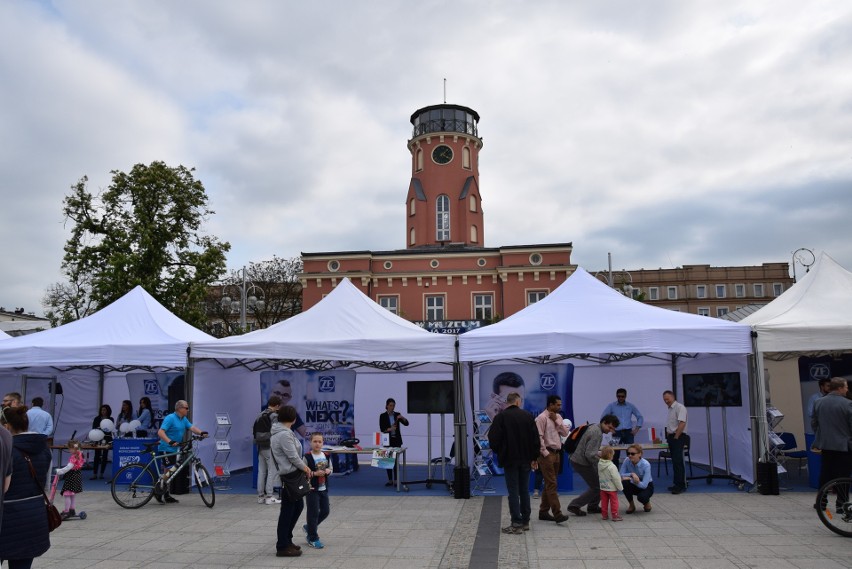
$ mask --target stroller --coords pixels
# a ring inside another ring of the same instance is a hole
[[[58,484],[60,478],[60,474],[55,474],[51,485],[51,489],[49,495],[49,502],[53,504]],[[63,516],[63,521],[66,521],[70,519],[77,518],[81,520],[85,520],[87,516],[86,511],[79,511],[73,515]]]

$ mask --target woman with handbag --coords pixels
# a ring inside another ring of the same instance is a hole
[[[44,488],[47,482],[51,458],[45,435],[29,432],[29,423],[25,407],[3,408],[0,412],[0,422],[13,436],[11,483],[5,493],[2,525],[0,532],[0,561],[7,560],[9,569],[29,569],[35,557],[42,556],[50,547],[49,531]]]
[[[292,430],[293,425],[297,419],[297,413],[295,408],[288,405],[280,408],[277,415],[277,422],[273,422],[270,439],[272,454],[279,476],[282,480],[281,503],[277,529],[276,555],[280,557],[296,557],[302,554],[301,548],[293,543],[293,530],[304,508],[304,496],[297,492],[291,493],[287,491],[288,481],[284,479],[290,479],[300,472],[304,472],[306,479],[311,476],[311,470],[302,459],[302,446]]]

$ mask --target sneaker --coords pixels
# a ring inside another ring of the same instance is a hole
[[[308,526],[306,524],[302,526],[303,531],[307,542],[310,543]]]
[[[554,520],[556,524],[559,524],[567,520],[568,520],[568,516],[563,514],[560,512],[559,514],[555,516],[553,522]]]
[[[294,557],[302,555],[302,551],[294,545],[291,545],[286,548],[282,550],[278,550],[276,553],[276,557]]]
[[[612,521],[614,522],[618,522],[623,521],[623,518],[619,515],[615,515],[612,517]]]
[[[522,526],[517,526],[511,525],[501,529],[502,533],[509,534],[519,534],[523,533],[523,531]]]
[[[260,504],[265,504],[267,497],[268,496],[263,495],[259,495],[257,499],[257,503]]]
[[[164,498],[165,503],[179,503],[179,501],[171,496],[170,495],[166,495]]]
[[[73,508],[68,511],[68,515],[69,517],[73,517],[77,515],[75,509],[74,510]]]
[[[64,521],[70,516],[69,512],[64,511],[60,513],[60,518],[63,522]]]
[[[645,512],[649,512],[652,510],[652,506],[650,502],[644,504],[643,509]]]
[[[539,520],[542,521],[553,521],[556,519],[548,512],[541,512],[540,510],[539,515]]]
[[[605,514],[603,515],[602,516],[602,520],[608,520],[608,516]]]
[[[567,511],[579,517],[582,517],[587,515],[587,513],[578,507],[576,506],[567,506]]]
[[[522,525],[522,531],[530,531],[530,524],[528,523],[526,523]]]
[[[325,547],[319,539],[315,541],[309,541],[308,544],[311,547],[315,549],[322,549]]]
[[[629,502],[628,509],[627,507],[626,514],[633,514],[635,511],[635,506],[634,502]]]
[[[268,505],[280,504],[281,500],[277,498],[273,497],[269,497],[265,499],[265,504]]]
[[[533,498],[536,499],[540,498],[540,495],[539,490],[535,489],[533,494]]]

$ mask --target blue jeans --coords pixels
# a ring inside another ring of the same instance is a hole
[[[513,526],[520,526],[529,523],[531,514],[530,496],[528,488],[531,467],[529,463],[521,466],[504,466],[504,478],[508,493],[508,502],[511,521]]]
[[[318,527],[328,516],[330,512],[329,496],[327,490],[313,490],[306,495],[307,508],[307,512],[306,516],[308,532],[308,541],[319,541],[318,531]]]
[[[277,551],[282,551],[293,544],[293,530],[304,508],[304,499],[300,499],[295,502],[288,501],[282,491],[281,499],[282,499],[277,528],[277,540],[276,547]]]

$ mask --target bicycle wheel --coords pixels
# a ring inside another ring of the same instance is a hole
[[[156,477],[149,465],[137,464],[128,465],[119,470],[111,483],[111,490],[112,496],[116,503],[125,508],[132,509],[140,508],[152,499],[154,488],[154,481]]]
[[[817,493],[817,510],[819,518],[828,529],[844,537],[852,537],[852,498],[849,493],[852,488],[852,478],[840,478],[829,481]]]
[[[211,509],[215,503],[215,491],[213,487],[213,480],[206,468],[201,463],[196,463],[193,467],[193,474],[196,487],[204,503]]]

